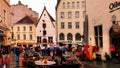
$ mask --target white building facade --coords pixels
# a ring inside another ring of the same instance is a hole
[[[56,28],[55,21],[52,17],[48,12],[45,6],[43,10],[43,11],[39,19],[36,29],[36,35],[37,39],[36,37],[37,41],[37,45],[45,45],[43,46],[51,45],[55,45],[56,43]]]
[[[98,46],[100,47],[98,52],[96,53],[99,54],[100,54],[103,60],[104,59],[105,59],[104,55],[106,51],[112,58],[113,58],[117,57],[115,56],[117,52],[117,48],[118,50],[120,47],[120,21],[119,23],[120,19],[120,9],[118,8],[120,8],[119,4],[120,6],[120,1],[116,0],[108,0],[110,1],[106,0],[86,0],[86,15],[88,15],[89,30],[88,34],[89,32],[88,36],[89,44],[93,45],[94,46]],[[113,46],[115,47],[115,52],[114,54],[112,53],[110,47]]]

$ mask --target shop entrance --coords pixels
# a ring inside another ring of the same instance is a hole
[[[110,31],[110,43],[115,49],[115,51],[111,51],[111,57],[114,58],[120,58],[120,31],[116,32],[111,28]]]

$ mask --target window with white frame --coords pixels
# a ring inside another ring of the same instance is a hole
[[[37,43],[41,43],[41,36],[37,36]]]
[[[67,36],[67,40],[73,40],[73,35],[70,33],[68,33]]]
[[[75,17],[78,18],[79,18],[80,13],[78,12],[80,11],[75,11]]]
[[[76,33],[75,38],[76,41],[80,41],[81,39],[81,35],[78,33]]]
[[[17,34],[17,39],[20,40],[20,36],[21,35]]]
[[[82,8],[85,8],[85,1],[82,1]]]
[[[67,8],[70,8],[70,2],[67,2]]]
[[[65,17],[64,12],[61,12],[61,18],[64,18]]]
[[[31,33],[30,35],[30,39],[31,41],[33,37]]]
[[[26,27],[24,25],[23,27],[23,31],[26,31]]]
[[[17,27],[17,31],[20,31],[20,27]]]
[[[26,34],[23,34],[23,40],[26,40]]]
[[[75,6],[75,2],[72,2],[72,8],[76,7]]]
[[[48,41],[49,43],[53,43],[53,37],[48,37]]]
[[[65,8],[65,2],[63,2],[63,8]]]
[[[68,22],[68,29],[71,29],[72,27],[72,22]]]
[[[76,29],[79,29],[79,22],[75,22],[76,26]]]
[[[59,38],[59,40],[64,40],[65,38],[63,33],[60,33]]]
[[[80,2],[78,0],[76,4],[77,8],[81,7],[80,6]]]
[[[61,22],[61,29],[64,29],[65,25],[64,26],[64,22]]]
[[[4,21],[3,19],[4,23],[5,25],[6,23],[7,15],[6,17],[7,13],[5,9],[3,11],[4,16],[3,17]]]
[[[72,12],[70,10],[68,13],[68,18],[72,18]]]
[[[102,25],[97,25],[99,26],[95,26],[94,29],[95,41],[95,45],[98,46],[103,47],[103,38],[102,29]]]
[[[31,27],[30,25],[29,30],[32,31],[32,26]]]
[[[83,14],[83,18],[85,18],[86,13],[84,9]]]

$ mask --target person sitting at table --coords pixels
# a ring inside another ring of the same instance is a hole
[[[58,56],[54,56],[56,57],[52,57],[53,61],[57,62],[56,63],[55,65],[58,65]]]
[[[66,60],[64,56],[62,56],[64,55],[60,56],[61,60],[61,64],[65,63]]]

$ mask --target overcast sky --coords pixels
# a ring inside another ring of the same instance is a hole
[[[27,5],[28,5],[29,9],[31,7],[33,10],[39,13],[39,17],[40,16],[44,7],[44,5],[45,5],[47,9],[51,16],[55,19],[55,8],[57,1],[58,0],[10,0],[10,4],[12,5],[13,4],[18,4],[18,1],[21,1],[22,4]]]

